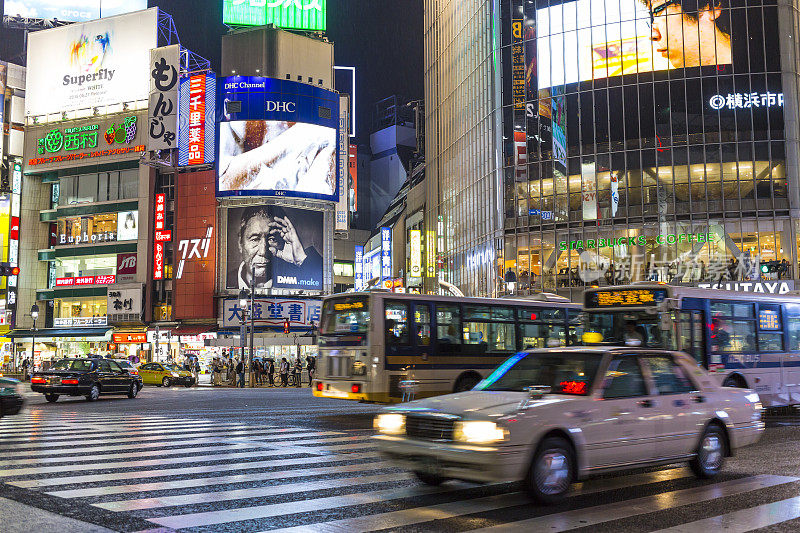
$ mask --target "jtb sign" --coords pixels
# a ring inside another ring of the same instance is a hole
[[[284,28],[317,31],[324,31],[326,27],[327,0],[223,0],[223,23],[234,25],[254,25],[259,26],[269,24]]]

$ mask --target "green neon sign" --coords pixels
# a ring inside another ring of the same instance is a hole
[[[73,151],[98,148],[98,138],[104,139],[108,145],[119,144],[129,144],[136,137],[137,117],[131,116],[117,124],[113,124],[101,134],[99,124],[93,124],[64,129],[54,128],[37,141],[37,151],[39,155],[64,151]]]
[[[584,240],[563,241],[558,244],[561,251],[574,250],[584,250],[627,245],[628,246],[646,246],[648,238],[655,239],[656,244],[661,245],[670,244],[694,244],[713,243],[716,241],[714,233],[710,232],[698,233],[660,234],[653,237],[646,237],[642,235],[630,237],[590,239]]]
[[[281,28],[314,31],[326,31],[327,0],[223,0],[223,23],[233,25],[259,26],[271,24]]]

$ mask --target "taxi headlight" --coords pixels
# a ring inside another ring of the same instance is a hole
[[[178,373],[173,372],[171,375],[174,377],[180,377],[180,374]]]
[[[374,420],[374,428],[379,432],[385,434],[396,435],[405,434],[405,415],[396,413],[384,413],[376,416]]]
[[[487,421],[462,421],[455,424],[453,436],[455,440],[471,443],[480,444],[487,444],[499,442],[505,440],[509,433],[503,428],[498,426],[495,422]]]

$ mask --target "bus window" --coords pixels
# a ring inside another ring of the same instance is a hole
[[[712,315],[719,315],[740,318],[753,318],[754,316],[752,304],[744,304],[724,302],[711,302],[710,306]]]
[[[800,351],[800,316],[791,316],[787,318],[787,349],[790,351]]]
[[[566,318],[565,313],[565,309],[559,308],[550,309],[538,308],[520,308],[518,311],[518,316],[520,321],[532,321],[536,322],[547,321],[553,321],[564,322]]]
[[[712,317],[711,342],[712,352],[756,352],[755,321],[751,320],[736,320],[729,318]]]
[[[492,319],[492,315],[491,308],[488,306],[464,305],[464,320],[485,320],[487,321]]]
[[[409,339],[408,324],[407,320],[409,312],[409,307],[407,303],[395,302],[386,302],[385,307],[385,332],[387,348],[392,346],[409,345]]]
[[[522,343],[521,342],[522,349],[528,349],[543,348],[565,346],[567,342],[565,328],[563,324],[541,324],[521,323],[520,328]]]
[[[437,332],[437,351],[440,353],[458,353],[461,348],[461,339],[459,334],[460,324],[460,308],[456,305],[436,305]]]
[[[417,341],[417,346],[429,346],[431,343],[431,314],[429,304],[424,304],[416,303],[414,307],[414,318]]]
[[[513,323],[485,322],[468,322],[464,321],[464,341],[466,353],[479,355],[487,353],[508,352],[516,351],[516,342]]]

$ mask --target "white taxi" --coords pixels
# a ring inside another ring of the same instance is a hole
[[[486,482],[523,480],[529,493],[542,504],[562,500],[573,482],[596,474],[658,464],[688,462],[697,477],[714,477],[735,449],[757,442],[763,431],[762,406],[756,393],[748,390],[721,387],[685,353],[633,348],[594,348],[576,347],[522,352],[512,356],[472,390],[385,408],[375,419],[376,440],[383,456],[412,471],[424,483],[437,485],[449,479]]]

